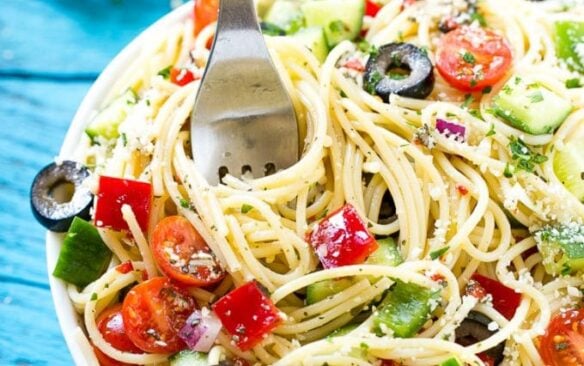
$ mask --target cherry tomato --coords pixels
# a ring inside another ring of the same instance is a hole
[[[363,263],[367,257],[377,249],[379,245],[374,238],[368,231],[364,223],[352,205],[347,204],[340,209],[332,213],[321,221],[312,232],[308,234],[308,240],[314,249],[321,262],[325,268],[332,268],[347,265]]]
[[[117,266],[116,269],[119,272],[123,274],[126,274],[134,270],[132,262],[129,260],[127,261],[122,263]]]
[[[213,304],[213,310],[219,318],[223,326],[232,336],[233,341],[237,344],[239,348],[245,351],[253,347],[263,339],[264,335],[270,332],[280,324],[282,320],[278,313],[278,310],[272,302],[270,298],[264,294],[255,281],[251,281],[237,288],[226,295]]]
[[[175,84],[181,86],[187,85],[188,84],[196,79],[192,72],[188,70],[183,68],[181,69],[175,68],[173,67],[170,72],[170,80]]]
[[[485,353],[481,353],[477,355],[479,359],[481,359],[486,366],[495,366],[495,361],[492,357]]]
[[[218,282],[225,276],[225,272],[221,267],[204,240],[188,220],[181,216],[169,216],[160,221],[152,232],[151,245],[155,261],[162,272],[172,279],[186,285],[199,286],[207,286]]]
[[[472,91],[481,90],[487,86],[491,86],[501,79],[510,67],[512,60],[512,52],[507,42],[504,38],[490,30],[482,28],[467,26],[462,26],[444,35],[437,48],[436,65],[439,72],[450,85],[462,91]]]
[[[539,352],[546,366],[584,366],[584,309],[580,309],[573,309],[558,313],[552,318],[545,333],[540,340]]]
[[[115,348],[121,351],[133,353],[142,353],[142,350],[135,346],[129,338],[126,333],[121,312],[122,304],[118,304],[101,313],[97,319],[97,328],[108,343]],[[94,347],[94,351],[99,361],[101,366],[124,366],[128,364],[112,359],[95,346]]]
[[[121,209],[124,204],[131,206],[132,210],[141,229],[145,232],[148,230],[148,226],[152,196],[152,188],[150,183],[140,181],[104,176],[100,176],[99,181],[99,187],[95,212],[95,223],[97,227],[109,227],[116,231],[128,230],[128,226],[122,215]]]
[[[471,278],[471,280],[475,281],[489,294],[493,297],[492,303],[495,309],[508,319],[511,319],[514,315],[521,301],[521,294],[516,292],[512,289],[495,280],[489,278],[476,273]]]
[[[378,13],[382,6],[374,0],[366,0],[365,9],[365,14],[372,17],[375,17],[377,13]]]
[[[195,19],[194,30],[196,36],[205,26],[211,23],[216,21],[218,16],[219,6],[219,0],[195,0],[194,11],[194,21]]]
[[[173,353],[185,348],[185,343],[179,338],[178,333],[188,318],[196,308],[195,300],[184,291],[172,284],[168,278],[162,277],[156,277],[135,286],[128,292],[122,306],[122,315],[127,335],[134,344],[145,352],[158,353]]]

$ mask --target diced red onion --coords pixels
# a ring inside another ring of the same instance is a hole
[[[215,341],[222,327],[221,322],[215,314],[209,311],[195,310],[189,317],[183,327],[179,332],[179,336],[187,345],[192,350],[200,352],[209,352]]]
[[[455,136],[460,139],[464,141],[466,129],[465,126],[452,122],[447,121],[442,119],[436,119],[436,130],[441,134],[445,135],[446,137]]]

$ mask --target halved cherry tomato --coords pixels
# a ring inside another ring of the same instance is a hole
[[[506,40],[501,36],[488,29],[468,26],[462,26],[444,35],[437,48],[436,65],[439,72],[450,85],[462,91],[476,91],[492,85],[499,81],[505,74],[511,65],[512,57],[512,52]]]
[[[160,221],[152,232],[151,245],[155,261],[162,272],[170,278],[183,284],[195,286],[207,286],[218,282],[225,276],[225,272],[222,268],[204,240],[188,220],[181,216],[169,216]]]
[[[195,80],[196,80],[194,74],[190,71],[184,68],[179,69],[172,67],[170,73],[170,78],[171,82],[177,85],[182,86],[186,85]]]
[[[178,333],[185,323],[187,318],[191,315],[196,308],[196,302],[188,293],[172,284],[168,278],[162,277],[156,277],[135,286],[127,294],[122,306],[122,316],[127,335],[132,342],[143,351],[154,353],[171,353],[186,348],[185,343],[179,338]]]
[[[233,341],[237,344],[239,348],[245,351],[253,347],[263,339],[264,335],[270,332],[280,324],[282,320],[277,309],[269,297],[264,294],[255,281],[251,281],[237,288],[226,295],[213,304],[213,310],[219,318],[224,328],[231,334]]]
[[[219,8],[219,0],[195,0],[194,9],[194,31],[196,36],[205,26],[217,20]]]
[[[493,307],[507,319],[511,319],[514,315],[521,301],[521,294],[497,281],[476,273],[470,279],[477,282],[486,292],[492,296],[492,301]]]
[[[481,359],[486,366],[495,366],[495,361],[492,357],[487,354],[483,352],[484,353],[480,353],[477,355],[479,359]]]
[[[116,231],[128,230],[128,226],[122,215],[121,208],[125,203],[130,206],[142,231],[147,231],[151,204],[152,200],[152,188],[150,183],[139,181],[114,177],[100,176],[95,213],[95,223],[97,227],[109,227]]]
[[[135,346],[129,338],[126,333],[121,312],[122,304],[117,304],[101,313],[97,319],[97,327],[104,338],[111,346],[121,351],[133,353],[142,353],[142,350]],[[94,351],[98,359],[101,366],[124,366],[128,364],[112,359],[95,346],[94,347]]]
[[[545,333],[540,340],[539,352],[546,366],[584,366],[584,308],[579,309],[573,309],[558,313],[552,318]]]
[[[123,274],[126,274],[134,270],[133,265],[133,263],[129,260],[127,261],[122,263],[117,266],[116,269],[119,272]]]
[[[365,14],[372,17],[375,17],[377,13],[378,13],[382,6],[379,3],[374,0],[366,0],[365,9]]]
[[[374,238],[368,231],[364,223],[353,206],[348,203],[340,209],[332,213],[321,221],[308,236],[308,240],[325,268],[332,268],[347,265],[363,263],[367,257],[377,249],[379,245]]]

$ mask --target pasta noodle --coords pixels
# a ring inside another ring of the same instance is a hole
[[[551,29],[555,19],[584,19],[584,9],[577,5],[566,11],[554,7],[553,1],[539,3],[516,0],[482,0],[478,6],[488,25],[507,38],[513,53],[513,67],[488,93],[472,92],[472,100],[437,73],[433,92],[424,100],[391,94],[387,103],[364,90],[358,77],[342,65],[347,56],[361,54],[356,44],[345,40],[332,49],[323,63],[293,37],[266,37],[269,50],[295,107],[306,137],[303,154],[295,165],[265,177],[250,178],[227,175],[220,186],[210,186],[196,168],[189,146],[192,142],[186,127],[200,81],[177,87],[157,73],[168,65],[187,66],[200,77],[209,54],[207,46],[215,31],[211,23],[194,38],[192,19],[145,43],[141,54],[117,81],[104,105],[131,87],[140,97],[118,129],[124,137],[98,146],[85,137],[77,159],[95,168],[93,178],[105,175],[152,182],[154,196],[148,232],[142,232],[131,206],[124,205],[121,212],[131,231],[127,237],[108,229],[99,229],[101,237],[115,255],[109,270],[85,289],[69,288],[71,300],[80,313],[91,343],[113,359],[134,364],[164,364],[170,355],[121,352],[108,343],[97,329],[96,317],[122,289],[142,280],[141,271],[151,278],[160,275],[149,246],[154,225],[167,215],[183,215],[201,235],[229,275],[214,289],[189,288],[200,306],[205,306],[252,279],[266,288],[285,321],[248,352],[240,350],[224,330],[207,357],[212,364],[234,355],[253,363],[283,365],[368,365],[391,359],[406,365],[436,365],[452,356],[472,366],[481,364],[478,354],[505,341],[505,364],[543,365],[537,343],[554,313],[580,301],[582,293],[569,290],[584,286],[581,276],[552,277],[545,272],[543,255],[530,250],[538,244],[531,233],[549,222],[584,223],[584,205],[562,185],[553,168],[554,155],[563,144],[584,138],[584,100],[581,89],[566,89],[563,83],[573,75],[559,62]],[[353,205],[373,236],[395,236],[405,263],[396,267],[362,264],[322,269],[306,237],[320,219],[347,203]],[[493,98],[513,75],[541,84],[570,101],[574,109],[555,133],[534,135],[521,131],[491,112]],[[402,0],[389,0],[374,18],[366,17],[366,42],[378,46],[398,40],[424,47],[434,63],[438,37],[437,20],[464,1],[425,0],[404,8]],[[415,337],[377,336],[371,328],[375,311],[370,304],[380,300],[396,281],[412,283],[438,292],[437,309]],[[474,272],[494,278],[521,294],[521,302],[511,319],[504,317],[491,303],[469,295],[465,290]],[[455,330],[472,309],[492,319],[498,330],[487,339],[467,347],[455,343]],[[517,170],[511,178],[505,176],[505,169],[514,162],[508,147],[515,137],[549,158],[530,172]],[[306,305],[301,296],[308,286],[326,279],[355,278],[351,285],[322,301]],[[464,142],[435,131],[437,117],[464,122],[468,137]],[[360,313],[358,325],[344,336],[328,337],[333,331],[355,321]],[[395,207],[395,215],[389,220],[382,211],[389,195]],[[131,260],[134,270],[125,274],[115,270],[114,265]],[[430,141],[421,141],[426,127]],[[434,256],[446,247],[445,255]]]

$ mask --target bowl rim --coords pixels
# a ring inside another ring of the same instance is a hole
[[[184,22],[192,13],[192,1],[189,1],[168,13],[149,26],[120,51],[106,67],[92,85],[83,99],[77,110],[67,131],[57,159],[72,158],[88,120],[109,92],[117,80],[132,62],[134,58],[138,56],[143,46],[151,37],[164,31],[167,27]],[[46,236],[46,263],[51,293],[60,328],[70,353],[76,365],[85,365],[94,364],[95,360],[88,360],[82,351],[79,338],[80,330],[84,329],[82,316],[77,313],[68,295],[67,284],[63,281],[54,277],[52,273],[57,261],[64,234],[47,231]],[[82,331],[83,335],[88,343],[88,336]]]

